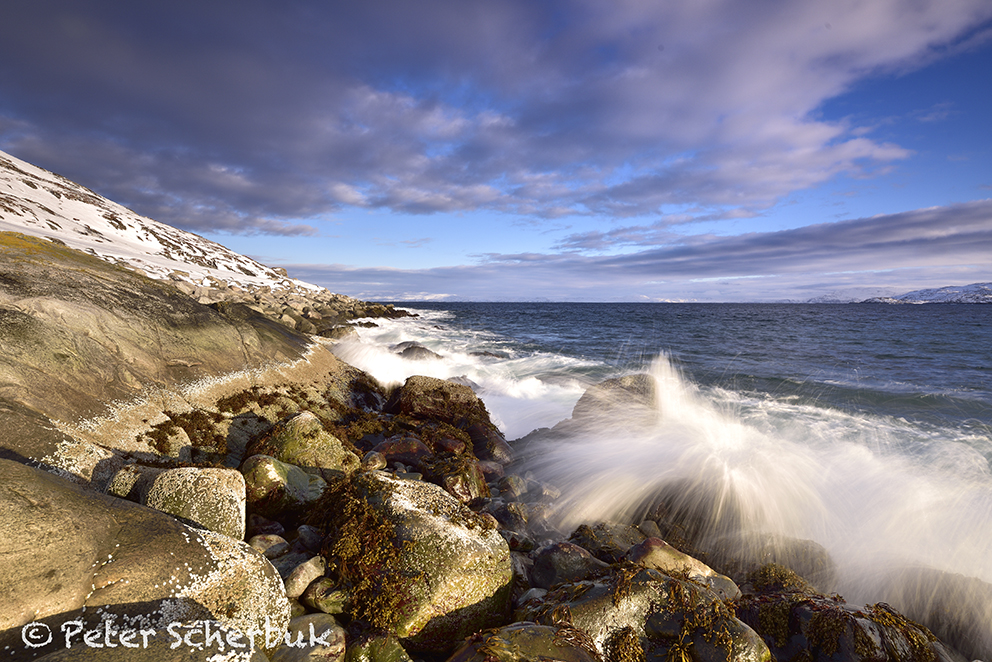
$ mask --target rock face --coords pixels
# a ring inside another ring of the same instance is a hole
[[[61,438],[45,429],[53,427],[48,419],[70,420],[106,413],[108,403],[132,399],[146,386],[169,386],[270,363],[299,359],[306,350],[309,340],[250,309],[229,317],[188,297],[168,282],[155,281],[129,270],[45,240],[12,233],[0,233],[0,332],[5,340],[0,350],[0,375],[5,386],[0,393],[0,404],[9,423],[0,430],[0,456],[18,460],[27,459],[42,460],[57,453]]]
[[[444,651],[471,633],[503,622],[508,612],[512,571],[508,546],[487,519],[478,516],[436,485],[414,480],[398,479],[384,472],[374,471],[355,476],[351,504],[329,501],[328,508],[344,507],[346,521],[338,533],[334,562],[343,563],[355,588],[352,598],[365,605],[363,616],[404,640],[405,645],[417,650]]]
[[[0,459],[0,536],[5,542],[4,564],[0,564],[0,590],[6,601],[0,616],[0,644],[23,649],[20,627],[35,620],[46,624],[58,633],[59,624],[77,617],[99,623],[98,613],[137,618],[145,627],[160,628],[170,623],[209,619],[246,632],[253,628],[264,628],[267,616],[276,627],[284,628],[289,618],[289,606],[282,583],[269,562],[244,543],[216,533],[191,528],[166,515],[128,501],[95,493],[39,470],[14,462]]]

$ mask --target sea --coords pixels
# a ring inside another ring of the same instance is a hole
[[[559,517],[563,530],[582,522],[632,519],[648,497],[673,485],[705,496],[701,502],[733,505],[742,526],[755,535],[813,541],[827,550],[837,567],[836,590],[848,599],[865,603],[887,597],[885,578],[901,567],[924,568],[992,583],[992,305],[573,303],[396,302],[417,317],[377,321],[334,347],[335,354],[387,384],[397,384],[417,373],[471,384],[509,441],[569,419],[576,402],[590,386],[612,378],[644,373],[654,377],[655,395],[648,412],[613,408],[560,438],[532,447],[526,470],[561,489]],[[408,361],[395,352],[411,341],[433,351],[437,357]]]

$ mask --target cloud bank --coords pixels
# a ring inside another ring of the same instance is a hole
[[[755,300],[751,280],[762,280],[762,301],[805,300],[826,296],[857,298],[903,293],[921,287],[973,282],[986,278],[992,247],[992,199],[968,203],[816,225],[776,232],[753,233],[732,237],[698,237],[620,256],[588,256],[579,253],[488,255],[478,264],[419,270],[370,268],[358,269],[335,265],[287,265],[292,274],[333,289],[352,291],[366,297],[387,300],[438,298],[470,300],[528,300],[537,299],[591,301],[639,300],[736,301]],[[862,286],[867,272],[871,272],[872,288]],[[445,294],[427,298],[426,292]]]
[[[405,214],[484,210],[549,219],[569,216],[633,218],[693,208],[693,216],[747,216],[798,190],[816,186],[840,175],[869,176],[911,155],[903,146],[873,139],[865,128],[819,118],[817,108],[872,73],[906,70],[987,40],[992,7],[986,0],[873,0],[678,3],[501,1],[489,2],[264,3],[249,1],[134,3],[40,0],[6,6],[0,33],[0,147],[78,180],[144,214],[191,231],[301,235],[316,234],[315,221],[346,208],[386,209]],[[614,262],[646,274],[665,264],[702,261],[702,249],[684,245]],[[621,240],[605,235],[569,238],[563,249]],[[561,255],[560,266],[587,264],[588,259]],[[494,255],[492,269],[508,259]],[[774,263],[774,247],[763,246]]]

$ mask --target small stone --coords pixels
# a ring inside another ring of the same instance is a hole
[[[301,525],[297,530],[297,537],[296,541],[300,543],[304,548],[314,553],[320,553],[323,537],[319,529],[310,525]]]
[[[254,513],[248,516],[247,527],[247,536],[250,537],[257,535],[271,534],[281,536],[285,533],[285,528],[279,522],[271,520],[260,515]]]
[[[311,582],[300,598],[301,603],[313,610],[325,613],[334,614],[344,613],[348,608],[350,600],[349,592],[340,588],[334,580],[326,577],[322,577]]]
[[[285,581],[286,587],[286,595],[290,598],[299,598],[304,592],[311,582],[323,575],[325,568],[323,557],[318,556],[314,556],[292,570]]]
[[[366,453],[361,462],[361,470],[366,471],[378,470],[386,468],[387,464],[385,456],[381,453],[373,450]]]
[[[289,545],[287,541],[280,536],[272,534],[263,534],[254,536],[248,541],[249,545],[261,553],[270,560],[276,558],[289,551]]]
[[[500,479],[497,484],[500,494],[509,499],[517,500],[527,492],[527,485],[526,480],[519,476],[513,474],[509,474]]]

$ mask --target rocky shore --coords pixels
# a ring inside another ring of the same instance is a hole
[[[635,522],[589,522],[561,532],[555,512],[561,491],[529,473],[526,458],[535,436],[560,437],[592,407],[635,408],[653,386],[645,375],[593,386],[562,425],[514,442],[505,439],[470,386],[418,375],[390,387],[334,357],[327,345],[356,319],[399,316],[404,312],[323,292],[191,286],[180,278],[165,284],[41,241],[7,237],[0,276],[6,383],[0,402],[7,426],[0,436],[0,594],[0,653],[8,660],[294,660],[506,662],[529,660],[702,662],[787,660],[959,662],[962,654],[884,603],[854,607],[830,592],[831,562],[824,549],[808,541],[783,541],[751,556],[699,547],[706,514],[681,512],[655,500]],[[950,642],[972,658],[986,653],[980,631],[963,627]]]

